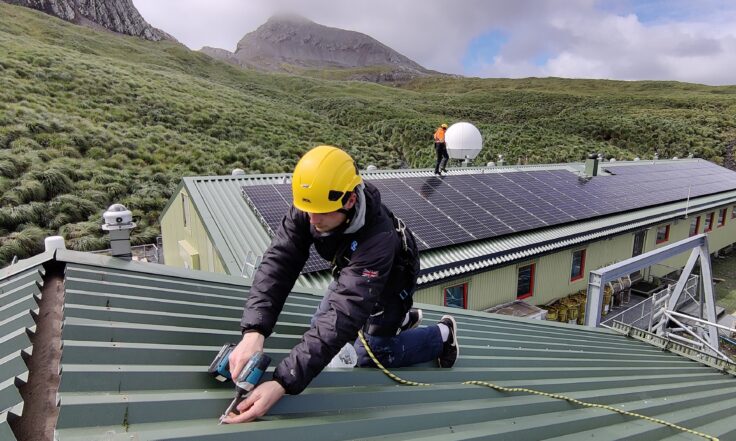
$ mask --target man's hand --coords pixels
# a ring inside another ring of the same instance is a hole
[[[257,332],[251,332],[243,335],[240,343],[234,348],[229,357],[229,370],[234,381],[236,377],[255,353],[263,350],[264,336]]]
[[[277,381],[268,381],[261,384],[254,389],[245,400],[236,407],[241,415],[235,415],[235,413],[231,413],[221,422],[229,424],[248,422],[252,421],[266,414],[270,409],[285,393],[284,389]]]

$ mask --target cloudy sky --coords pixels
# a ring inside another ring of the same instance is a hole
[[[426,0],[132,0],[148,23],[164,30],[192,49],[208,46],[234,50],[238,40],[261,25],[276,12],[293,12],[324,25],[362,32],[375,38],[429,69],[469,76],[490,77],[538,77],[601,78],[627,80],[674,80],[715,85],[736,84],[736,0]]]

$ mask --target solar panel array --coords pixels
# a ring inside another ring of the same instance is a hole
[[[383,203],[407,224],[414,234],[421,250],[444,247],[603,216],[725,191],[736,190],[736,173],[705,161],[651,165],[622,165],[603,167],[613,175],[581,180],[577,174],[564,170],[546,170],[500,173],[396,178],[371,180],[381,193]],[[291,203],[291,184],[243,186],[243,195],[273,236]],[[304,273],[326,269],[330,266],[312,249]]]
[[[265,184],[263,185],[243,186],[242,190],[247,202],[253,209],[267,230],[272,238],[281,224],[282,220],[290,207],[292,199],[291,184]],[[307,273],[324,270],[330,267],[329,263],[320,257],[313,246],[311,246],[309,258],[302,272]]]

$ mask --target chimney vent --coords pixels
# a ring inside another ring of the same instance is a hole
[[[599,161],[603,154],[590,153],[588,157],[585,162],[585,172],[586,176],[591,177],[597,176],[598,174]]]

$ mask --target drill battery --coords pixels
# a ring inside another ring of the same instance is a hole
[[[208,373],[218,381],[225,382],[232,379],[229,369],[229,357],[236,346],[234,343],[224,344],[208,368]]]

